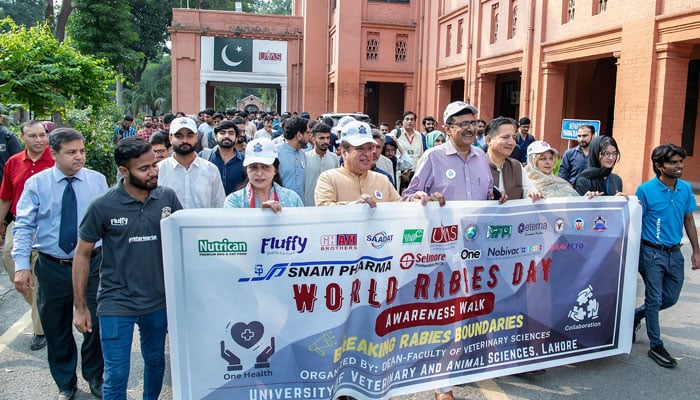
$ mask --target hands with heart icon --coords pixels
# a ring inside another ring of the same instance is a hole
[[[270,346],[268,346],[257,356],[256,361],[255,368],[267,368],[271,365],[268,361],[270,357],[274,354],[275,350],[275,339],[276,338],[272,337]]]
[[[241,362],[239,358],[229,350],[226,349],[225,342],[222,340],[220,344],[221,346],[221,357],[228,362],[228,371],[242,370]]]

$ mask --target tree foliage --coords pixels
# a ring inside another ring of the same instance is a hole
[[[29,27],[35,25],[43,20],[44,10],[44,0],[24,0],[20,1],[14,0],[0,0],[0,20],[9,17],[18,25],[23,25]]]
[[[114,73],[103,60],[84,55],[73,46],[70,41],[59,43],[46,23],[29,28],[16,25],[10,18],[0,21],[0,76],[0,103],[16,103],[28,109],[37,116],[45,116],[53,112],[63,113],[66,108],[94,106],[98,108],[109,100],[110,94],[107,89],[114,79]]]
[[[160,112],[171,109],[171,61],[169,56],[165,56],[159,64],[150,63],[146,68],[139,83],[132,89],[127,91],[126,95],[130,98],[128,107],[131,114],[137,114],[143,105],[149,108],[149,115],[156,115]]]

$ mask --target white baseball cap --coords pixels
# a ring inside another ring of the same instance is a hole
[[[173,134],[177,133],[180,129],[184,128],[188,129],[194,133],[197,133],[197,126],[194,120],[188,117],[179,117],[172,121],[170,126],[169,133]]]
[[[344,141],[353,146],[360,146],[366,143],[376,144],[376,143],[372,136],[371,127],[367,123],[358,121],[354,121],[349,123],[343,127],[342,132],[341,142]]]
[[[259,163],[271,166],[278,157],[278,151],[273,141],[267,138],[259,138],[253,140],[246,145],[245,155],[243,165],[245,167],[251,164]]]
[[[347,115],[338,120],[337,124],[333,127],[331,128],[331,132],[339,136],[342,129],[347,124],[356,120],[354,117]]]
[[[447,124],[447,121],[454,115],[459,113],[464,110],[468,110],[471,114],[476,115],[478,114],[478,109],[474,106],[466,103],[462,101],[457,101],[449,104],[446,108],[443,114],[443,123]]]
[[[527,156],[534,154],[540,154],[548,151],[552,151],[555,155],[559,153],[555,148],[551,147],[547,142],[543,141],[533,141],[528,147]]]

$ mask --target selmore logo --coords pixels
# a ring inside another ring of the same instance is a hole
[[[446,258],[446,254],[442,253],[436,254],[406,253],[401,256],[399,263],[402,269],[409,269],[414,266],[421,267],[433,267],[441,264],[445,262]]]
[[[403,235],[402,244],[415,244],[422,243],[424,233],[424,229],[404,229]]]
[[[459,236],[459,232],[458,225],[451,225],[449,226],[442,226],[433,228],[431,236],[431,243],[447,243],[452,242],[457,240]]]
[[[320,238],[320,250],[324,251],[335,250],[357,250],[357,234],[336,234],[332,235],[322,235]]]
[[[512,234],[512,225],[492,225],[488,224],[487,227],[487,231],[486,235],[487,239],[506,239],[511,238]]]
[[[518,233],[526,235],[534,235],[541,234],[549,228],[547,222],[538,222],[536,223],[520,223],[518,226]]]
[[[261,254],[296,254],[304,253],[308,239],[306,238],[294,235],[295,236],[288,236],[287,238],[279,239],[275,237],[263,238],[261,244]]]
[[[128,218],[126,217],[121,217],[119,218],[114,218],[110,219],[110,224],[113,226],[126,226],[128,223]]]
[[[198,247],[199,255],[205,256],[218,255],[247,255],[247,242],[241,242],[231,241],[225,238],[219,241],[198,240]]]
[[[366,235],[366,241],[370,243],[374,248],[379,249],[383,248],[385,244],[389,243],[393,241],[393,235],[388,235],[386,231],[376,232],[374,235]]]

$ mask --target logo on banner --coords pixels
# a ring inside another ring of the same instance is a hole
[[[532,246],[511,247],[505,246],[501,246],[497,248],[488,248],[487,253],[488,257],[495,258],[505,258],[521,256],[527,254],[537,253],[541,253],[542,249],[542,245],[530,245]]]
[[[320,250],[323,251],[354,250],[357,250],[357,234],[337,234],[333,235],[322,235],[320,238]]]
[[[258,52],[258,61],[263,62],[270,62],[274,63],[283,61],[282,60],[282,53],[278,52],[274,52],[267,50],[269,51],[262,51]]]
[[[253,39],[220,38],[215,36],[214,41],[214,70],[221,71],[252,72],[253,58]]]
[[[226,238],[217,241],[205,240],[207,239],[198,240],[198,251],[200,256],[210,256],[233,255],[246,255],[248,250],[247,242],[239,241],[232,241]]]
[[[518,233],[525,235],[540,235],[549,228],[547,222],[538,222],[536,223],[520,223],[518,226]]]
[[[460,252],[460,259],[466,261],[473,260],[477,260],[481,258],[481,249],[473,250],[465,248]]]
[[[403,233],[402,244],[415,244],[422,243],[424,233],[424,229],[405,229]]]
[[[417,267],[433,267],[442,264],[446,261],[446,254],[442,253],[433,254],[413,253],[404,253],[400,259],[399,264],[402,269],[409,269],[415,265]]]
[[[458,225],[451,225],[447,226],[443,226],[435,227],[432,230],[431,239],[431,243],[437,243],[442,244],[456,241],[458,239],[459,233]]]
[[[550,251],[575,250],[583,250],[585,246],[585,243],[581,242],[570,242],[568,243],[555,243],[550,247]]]
[[[358,259],[352,260],[336,260],[311,261],[280,263],[274,265],[266,272],[262,264],[256,264],[253,268],[253,274],[256,276],[239,278],[237,282],[245,282],[268,281],[274,278],[280,277],[285,275],[289,278],[297,278],[341,276],[353,275],[362,271],[365,271],[379,274],[391,271],[391,264],[392,256],[380,257],[363,256]]]
[[[331,331],[327,331],[320,336],[310,344],[307,348],[308,351],[317,353],[320,357],[325,357],[327,353],[331,354],[337,345],[337,343]]]
[[[512,225],[494,225],[488,224],[487,229],[486,238],[495,240],[510,239],[512,235]]]
[[[562,233],[563,231],[565,226],[565,222],[563,218],[557,218],[555,222],[554,229],[555,233]]]
[[[375,249],[380,249],[384,247],[388,243],[392,243],[394,235],[390,235],[385,231],[375,233],[374,235],[366,235],[366,241],[370,243]]]
[[[261,347],[260,343],[264,333],[264,327],[262,323],[258,321],[253,321],[248,323],[241,322],[237,322],[233,324],[228,323],[226,329],[236,346],[231,347],[227,346],[227,340],[220,340],[220,350],[219,354],[222,359],[227,362],[227,371],[239,371],[243,369],[243,365],[240,355],[251,350],[256,352],[256,362],[253,364],[255,369],[269,368],[270,364],[269,360],[275,352],[275,337],[270,337],[270,345],[264,347],[262,351],[257,353],[257,350]],[[271,371],[247,371],[242,374],[225,374],[224,379],[239,378],[249,378],[267,376],[271,375]]]
[[[304,253],[308,239],[307,238],[294,235],[295,236],[290,236],[280,239],[276,237],[263,238],[261,244],[261,254],[276,254],[280,255],[299,254]]]
[[[574,230],[579,232],[583,231],[585,227],[585,223],[583,218],[579,217],[575,218],[572,224],[572,226],[574,229]]]
[[[594,320],[598,318],[599,304],[597,300],[595,299],[592,286],[588,284],[588,287],[580,291],[577,296],[576,303],[577,303],[570,311],[568,317],[577,322],[581,322],[587,320]]]
[[[594,225],[593,230],[597,232],[602,232],[606,230],[607,230],[607,223],[605,219],[601,216],[597,216],[595,220],[594,221]]]
[[[470,224],[465,228],[464,235],[464,239],[467,241],[473,241],[477,238],[479,231],[478,226],[475,224]]]

